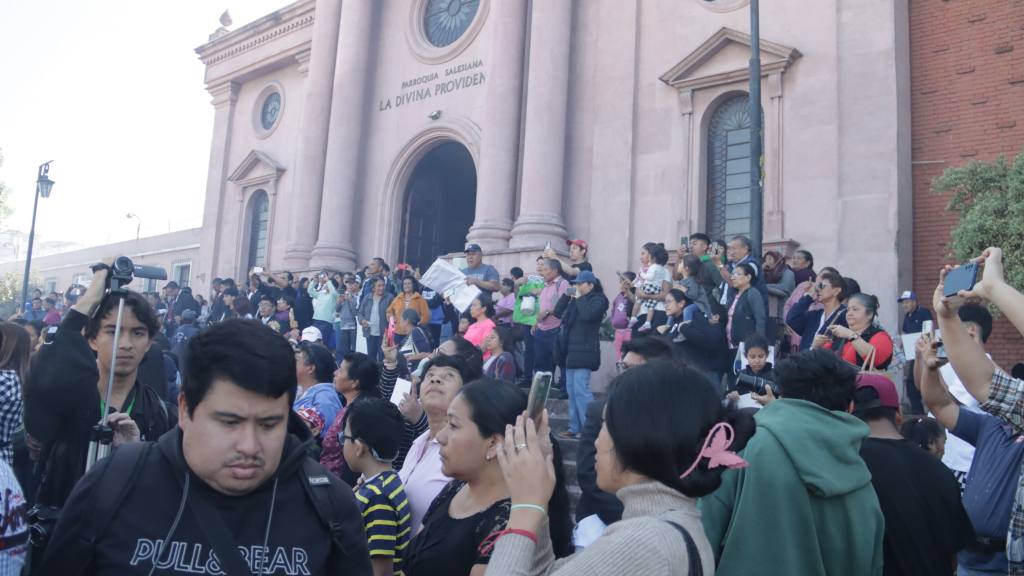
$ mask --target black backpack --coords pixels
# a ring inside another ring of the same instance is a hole
[[[90,563],[97,542],[130,492],[154,445],[152,442],[133,442],[121,446],[111,454],[109,463],[98,483],[93,499],[93,510],[78,539],[69,542],[59,554],[50,555],[47,562],[38,567],[33,567],[31,574],[56,574],[75,576],[82,573]],[[331,555],[345,557],[349,554],[342,540],[342,522],[335,517],[328,473],[320,464],[307,457],[302,461],[302,473],[306,480],[302,484],[307,497],[316,511],[322,525],[332,535]],[[229,569],[229,562],[225,561],[224,569]]]

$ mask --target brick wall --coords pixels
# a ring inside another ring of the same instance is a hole
[[[914,287],[924,300],[933,293],[941,266],[948,262],[950,234],[957,218],[944,210],[949,196],[932,193],[931,181],[947,167],[960,166],[972,160],[989,161],[1001,155],[1012,157],[1024,150],[1024,0],[910,0],[910,11],[914,233]],[[1024,359],[1024,339],[1002,318],[997,322],[989,348],[998,362],[1008,369]]]

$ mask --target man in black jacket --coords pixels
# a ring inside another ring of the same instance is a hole
[[[182,391],[178,399],[179,428],[162,436],[155,444],[125,444],[91,470],[73,492],[59,521],[41,571],[46,574],[155,575],[188,573],[294,575],[372,575],[361,515],[350,488],[307,457],[306,449],[313,441],[309,431],[297,423],[291,410],[296,388],[296,371],[292,347],[274,331],[253,321],[234,319],[211,326],[189,341]],[[88,558],[68,558],[81,541],[94,541]],[[134,453],[134,476],[126,481],[116,470],[127,469],[119,462]],[[109,500],[108,482],[125,483],[121,498]],[[111,500],[118,505],[107,507],[96,504]]]
[[[623,505],[614,494],[607,493],[599,489],[597,485],[595,441],[603,425],[605,397],[591,401],[586,410],[586,420],[580,435],[577,458],[577,480],[582,492],[575,511],[577,522],[596,513],[606,525],[620,520],[623,512]],[[660,358],[670,358],[672,354],[671,345],[665,340],[658,337],[643,337],[622,343],[622,360],[616,364],[619,372]]]
[[[42,445],[41,461],[43,465],[40,489],[36,502],[42,506],[57,508],[62,506],[75,484],[84,475],[91,430],[100,420],[104,409],[116,413],[113,422],[118,424],[115,444],[127,439],[155,440],[175,425],[175,415],[161,399],[165,388],[162,357],[158,350],[151,351],[151,342],[160,329],[159,320],[147,301],[138,293],[125,291],[123,295],[125,303],[116,366],[111,366],[119,294],[105,294],[108,269],[100,269],[95,274],[89,287],[64,319],[59,329],[34,357],[25,389],[25,423],[28,434]],[[111,370],[114,375],[109,407],[104,405]],[[148,361],[154,371],[140,369],[144,358],[155,354],[155,360]]]

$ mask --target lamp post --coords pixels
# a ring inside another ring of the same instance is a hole
[[[29,238],[21,298],[18,308],[23,308],[24,304],[27,300],[30,272],[32,255],[34,240],[34,234],[39,197],[48,198],[52,189],[54,182],[48,176],[49,167],[52,161],[48,161],[40,166],[38,170],[37,183],[32,217],[32,221]]]
[[[750,233],[752,244],[752,253],[759,259],[762,254],[763,228],[763,190],[761,181],[762,131],[761,88],[761,70],[759,36],[759,0],[750,0],[751,51],[749,89],[749,113],[751,124],[751,180],[750,184],[751,194],[751,220]]]
[[[126,216],[127,219],[132,219],[134,218],[137,222],[137,227],[136,242],[138,242],[140,237],[141,221],[140,217],[133,213],[128,213]]]

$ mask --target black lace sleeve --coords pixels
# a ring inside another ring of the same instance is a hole
[[[488,564],[492,553],[495,542],[501,532],[507,529],[510,515],[511,500],[507,499],[496,503],[481,515],[474,534],[477,553],[474,564]]]

